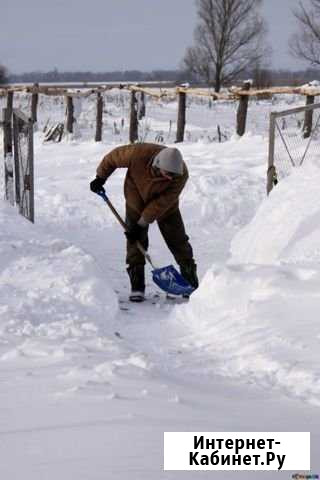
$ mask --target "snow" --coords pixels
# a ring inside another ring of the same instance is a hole
[[[252,222],[238,234],[232,243],[233,261],[263,264],[278,262],[295,263],[319,263],[319,219],[320,212],[318,203],[319,185],[319,164],[317,160],[307,163],[304,167],[296,170],[288,177],[282,181],[280,187],[273,190],[269,198],[261,204]],[[268,243],[262,240],[268,237]]]
[[[126,140],[127,125],[120,127],[125,104],[117,98],[106,107],[112,118],[105,126],[104,143],[95,144],[92,139],[93,104],[83,102],[79,110],[77,135],[58,144],[44,144],[41,129],[48,115],[58,120],[61,106],[42,96],[38,129],[35,135],[35,225],[29,223],[4,201],[0,200],[0,470],[1,478],[43,480],[86,479],[144,480],[198,478],[199,473],[163,472],[163,431],[311,431],[311,465],[313,473],[319,473],[320,382],[319,355],[320,330],[318,316],[320,304],[319,225],[318,189],[320,178],[319,162],[315,158],[278,184],[267,199],[265,193],[267,154],[267,123],[269,110],[284,108],[283,99],[276,105],[266,102],[252,104],[248,133],[240,139],[233,134],[234,105],[216,102],[213,107],[200,102],[190,102],[187,121],[189,136],[179,147],[189,167],[190,177],[181,199],[181,210],[195,253],[201,284],[188,303],[178,304],[167,299],[152,282],[149,267],[147,277],[147,302],[134,306],[127,302],[128,281],[125,269],[125,240],[121,227],[101,199],[90,192],[88,186],[103,155]],[[176,104],[169,103],[161,107],[155,102],[147,106],[148,142],[162,129],[165,141],[173,147],[175,125],[169,126],[169,118],[175,118]],[[157,265],[164,266],[173,261],[155,225],[151,225],[149,254]],[[123,182],[125,171],[117,171],[106,183],[107,192],[120,214],[124,215]],[[216,472],[217,478],[257,478],[254,472]],[[218,121],[228,136],[222,144],[213,141]],[[121,134],[113,132],[113,120],[119,125]],[[277,472],[286,479],[291,472]],[[27,100],[21,95],[21,106]],[[204,479],[212,474],[203,472]],[[259,472],[263,479],[268,473]]]
[[[311,81],[304,85],[301,86],[304,87],[311,87],[309,86],[316,87],[320,85],[320,84],[319,80],[314,80],[312,81]]]

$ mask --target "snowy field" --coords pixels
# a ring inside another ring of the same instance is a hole
[[[181,209],[197,262],[201,284],[187,304],[174,304],[153,284],[148,270],[147,300],[144,304],[128,305],[127,298],[129,287],[125,267],[125,239],[121,229],[101,199],[89,192],[89,184],[102,157],[114,147],[127,142],[127,99],[119,94],[106,101],[104,139],[103,143],[94,143],[94,101],[87,100],[78,106],[77,128],[73,138],[66,138],[59,144],[43,143],[43,126],[48,122],[63,121],[64,107],[59,99],[40,97],[39,127],[35,135],[35,225],[18,216],[17,210],[0,199],[0,478],[6,480],[147,480],[248,479],[281,477],[289,479],[294,472],[163,472],[163,431],[261,431],[311,431],[311,473],[320,474],[320,359],[320,205],[319,200],[320,160],[315,156],[276,187],[267,199],[265,193],[269,112],[302,104],[298,97],[250,103],[247,134],[240,139],[234,134],[236,105],[227,103],[190,102],[187,112],[186,142],[179,145],[191,174],[181,200]],[[166,144],[173,146],[177,104],[150,102],[140,130],[142,140],[153,141],[161,136]],[[151,225],[149,252],[157,265],[164,266],[173,261],[155,225]],[[107,182],[106,190],[115,206],[124,213],[122,186],[125,172],[117,170]],[[15,106],[28,110],[27,98],[20,95]],[[225,136],[223,143],[216,142],[217,124]]]

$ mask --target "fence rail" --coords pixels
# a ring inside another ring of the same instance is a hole
[[[210,87],[207,88],[195,86],[179,86],[172,82],[152,82],[130,83],[113,82],[111,83],[95,84],[77,83],[31,85],[27,84],[19,85],[7,85],[0,87],[0,95],[6,96],[9,91],[15,92],[36,93],[47,95],[65,95],[86,96],[113,89],[121,89],[128,90],[145,91],[146,94],[158,96],[172,96],[173,93],[165,89],[173,90],[175,95],[181,92],[192,95],[203,96],[225,100],[233,100],[238,99],[243,96],[260,96],[282,94],[293,94],[309,96],[316,96],[320,95],[320,87],[316,86],[291,86],[262,88],[260,89],[252,88],[249,90],[244,90],[242,86],[236,87],[231,87],[221,92],[216,92]],[[159,89],[162,91],[158,94],[150,89]],[[74,93],[70,90],[78,90]]]
[[[247,81],[240,87],[233,87],[221,92],[215,92],[211,89],[196,86],[182,85],[178,86],[171,82],[145,82],[138,84],[129,83],[81,84],[59,84],[10,85],[0,88],[0,96],[7,96],[7,108],[12,110],[14,93],[23,92],[31,95],[31,117],[35,123],[37,118],[38,95],[61,96],[65,98],[67,116],[66,131],[72,134],[74,121],[73,114],[73,98],[85,98],[95,94],[97,105],[96,128],[95,141],[102,141],[102,129],[103,93],[115,89],[124,90],[130,92],[130,121],[129,142],[137,142],[139,122],[136,98],[139,93],[141,97],[145,95],[161,100],[166,99],[178,99],[176,142],[183,142],[186,119],[186,96],[206,97],[212,100],[239,101],[236,117],[236,132],[240,137],[246,132],[246,122],[249,105],[249,98],[256,98],[281,94],[294,94],[306,97],[306,105],[314,105],[314,98],[320,95],[320,87],[316,86],[286,87],[274,87],[259,89],[252,88],[251,83]],[[312,121],[307,109],[305,123],[310,125]],[[305,131],[307,137],[310,133],[310,128]],[[76,86],[80,88],[75,91]]]

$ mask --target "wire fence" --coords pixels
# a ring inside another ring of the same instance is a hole
[[[294,168],[299,167],[310,158],[315,156],[319,156],[320,152],[319,140],[320,134],[320,113],[319,108],[316,108],[314,118],[314,123],[309,137],[304,138],[305,130],[304,120],[305,112],[300,112],[282,117],[278,117],[276,120],[275,145],[275,163],[279,178],[282,178],[290,174]]]
[[[32,120],[24,115],[21,111],[14,109],[13,112],[13,130],[14,152],[15,187],[15,200],[19,207],[19,213],[32,222],[34,222],[34,170],[33,165],[34,161],[33,152],[33,124]]]
[[[273,112],[270,115],[269,148],[269,157],[268,180],[267,191],[270,192],[274,184],[291,174],[293,170],[300,167],[307,162],[317,159],[320,155],[320,104],[315,104],[307,106],[295,108],[283,111]]]
[[[13,205],[18,205],[19,209],[19,213],[34,223],[34,186],[33,157],[33,124],[32,120],[19,110],[15,109],[10,113],[7,109],[2,111],[2,117],[1,124],[3,132],[3,141],[0,147],[0,154],[3,159],[0,163],[0,198],[6,200]]]

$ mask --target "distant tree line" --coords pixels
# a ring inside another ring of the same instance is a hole
[[[199,80],[194,74],[181,70],[157,70],[150,72],[145,72],[137,70],[128,71],[100,72],[61,72],[56,69],[48,72],[33,72],[18,74],[4,75],[5,82],[14,83],[79,82],[117,82],[121,83],[132,82],[157,81],[168,81],[177,84],[189,83],[191,85],[207,86],[207,82]],[[274,86],[285,86],[289,85],[296,86],[315,80],[320,79],[319,70],[314,68],[296,71],[268,69],[257,66],[253,68],[244,70],[231,81],[224,83],[223,86],[240,85],[243,81],[251,79],[254,87],[263,88]],[[1,69],[0,67],[0,79],[1,77]]]
[[[263,88],[275,86],[300,86],[309,82],[320,79],[320,74],[319,69],[313,68],[302,70],[290,71],[292,70],[280,70],[260,68],[256,68],[245,72],[241,76],[236,83],[239,83],[239,80],[243,81],[247,79],[252,79],[254,88]]]
[[[138,70],[117,71],[105,72],[94,72],[86,71],[66,72],[60,71],[56,68],[47,72],[37,71],[19,74],[10,74],[8,79],[10,83],[29,82],[33,83],[58,82],[118,82],[122,83],[129,82],[158,81],[170,81],[180,83],[186,81],[186,77],[190,79],[193,76],[184,71],[178,70],[154,70],[150,72],[145,72]]]

